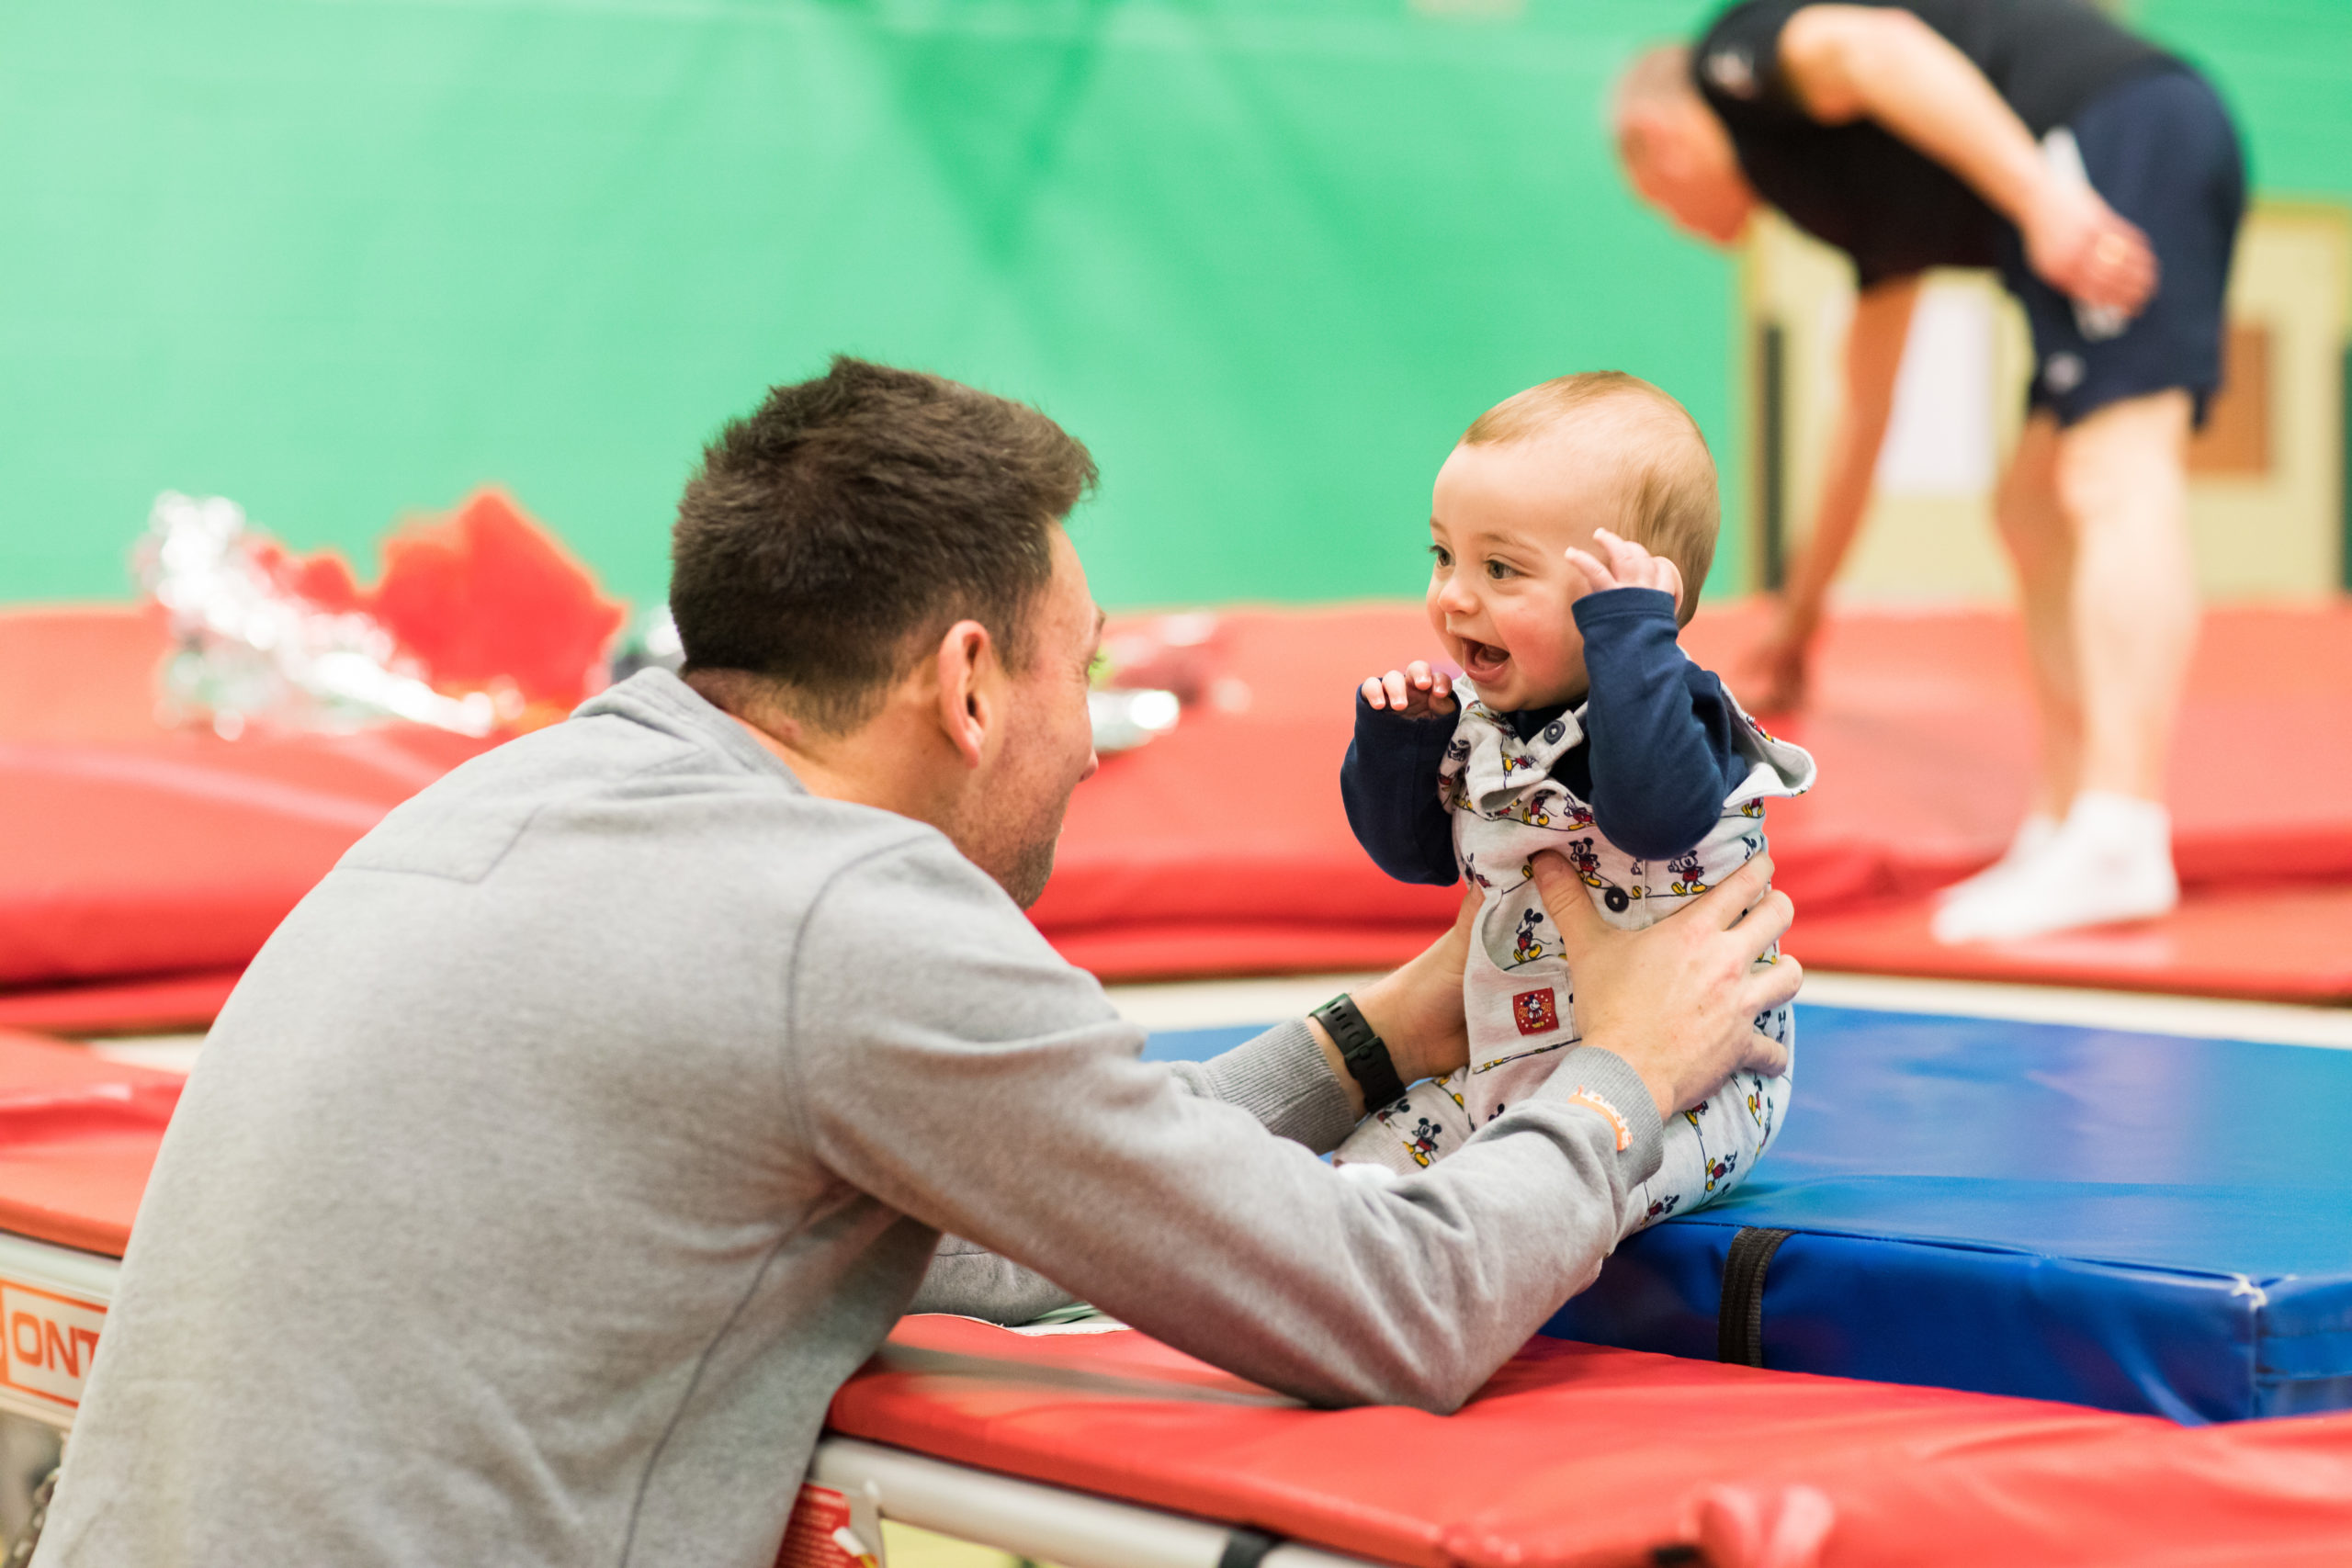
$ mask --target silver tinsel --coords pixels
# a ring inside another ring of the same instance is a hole
[[[487,735],[498,718],[492,698],[481,693],[456,699],[438,693],[400,660],[392,635],[365,613],[330,613],[289,592],[273,578],[261,553],[266,536],[248,527],[243,511],[230,500],[164,492],[157,498],[133,562],[141,587],[168,612],[177,647],[164,672],[161,706],[167,721],[197,717],[232,739],[254,721],[291,728],[346,730],[396,717],[471,736]]]

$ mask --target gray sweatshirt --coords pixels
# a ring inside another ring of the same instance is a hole
[[[829,1399],[917,1296],[942,1232],[970,1239],[936,1270],[923,1304],[1004,1313],[1078,1295],[1191,1353],[1313,1402],[1455,1405],[1600,1266],[1626,1190],[1656,1166],[1660,1131],[1646,1092],[1622,1059],[1589,1048],[1440,1169],[1385,1189],[1347,1179],[1316,1158],[1351,1130],[1347,1101],[1304,1025],[1285,1025],[1204,1066],[1149,1065],[1093,978],[1062,962],[999,887],[927,825],[808,795],[773,756],[673,676],[648,671],[586,705],[574,718],[468,763],[399,808],[348,853],[270,939],[220,1017],[167,1135],[144,1201],[39,1560],[45,1568],[248,1564],[769,1564]],[[1624,1153],[1607,1118],[1566,1098],[1583,1084],[1621,1107],[1634,1134]]]

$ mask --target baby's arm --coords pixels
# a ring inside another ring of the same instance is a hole
[[[1450,886],[1457,876],[1449,816],[1438,795],[1438,773],[1453,732],[1455,705],[1442,679],[1418,661],[1405,670],[1366,679],[1357,695],[1354,735],[1341,769],[1341,792],[1351,828],[1376,865],[1399,881]]]
[[[1646,860],[1666,860],[1699,844],[1721,817],[1725,798],[1748,770],[1736,741],[1738,722],[1716,676],[1692,663],[1677,644],[1676,609],[1681,585],[1673,565],[1601,529],[1595,537],[1611,557],[1607,563],[1580,549],[1566,552],[1590,586],[1572,609],[1584,639],[1590,694],[1584,725],[1590,739],[1591,803],[1597,828],[1624,852]]]

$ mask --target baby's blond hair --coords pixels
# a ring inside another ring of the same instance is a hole
[[[1623,371],[1595,371],[1559,377],[1522,391],[1486,411],[1463,434],[1463,446],[1505,445],[1553,431],[1582,412],[1608,408],[1623,414],[1611,448],[1622,456],[1624,490],[1621,520],[1611,530],[1675,562],[1685,587],[1679,619],[1688,623],[1713,559],[1721,520],[1715,469],[1702,434],[1681,403],[1653,384]]]

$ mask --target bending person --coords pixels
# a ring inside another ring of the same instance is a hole
[[[1720,244],[1736,241],[1759,201],[1852,257],[1860,292],[1845,355],[1845,395],[1811,537],[1795,562],[1765,655],[1774,706],[1799,701],[1824,598],[1866,509],[1920,272],[1931,266],[1997,266],[2031,322],[2036,364],[2027,427],[1999,491],[1998,526],[2018,573],[2040,722],[2040,768],[2030,813],[1997,864],[1946,893],[1935,924],[1941,940],[1996,939],[2164,913],[2178,901],[2163,779],[2198,613],[2186,521],[2185,443],[2220,382],[2223,292],[2244,201],[2243,159],[2226,109],[2201,76],[2078,0],[1915,0],[1905,6],[1750,0],[1721,15],[1694,47],[1653,50],[1625,73],[1615,109],[1619,147],[1634,186],[1684,228]]]

